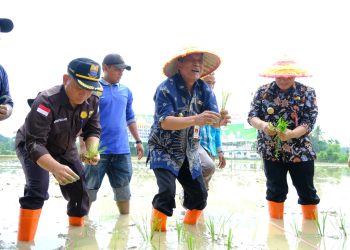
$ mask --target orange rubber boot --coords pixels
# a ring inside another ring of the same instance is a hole
[[[271,218],[278,219],[283,219],[284,207],[284,202],[280,202],[268,201],[269,213]]]
[[[20,211],[19,217],[18,232],[18,241],[32,241],[34,240],[38,224],[41,212],[42,209],[33,209],[35,210],[29,209],[25,209],[21,208]]]
[[[74,226],[79,226],[79,227],[84,225],[84,217],[77,217],[69,216],[69,225]]]
[[[196,210],[198,209],[189,210],[189,208],[186,212],[183,222],[186,224],[195,225],[197,222],[202,213],[202,210]]]
[[[165,232],[166,231],[166,227],[167,215],[166,215],[158,210],[154,208],[153,207],[151,218],[151,230],[160,231]]]
[[[302,209],[303,217],[303,219],[313,220],[317,219],[318,215],[317,205],[312,204],[310,205],[301,205]]]

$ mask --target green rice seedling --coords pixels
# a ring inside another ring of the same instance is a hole
[[[183,224],[178,222],[177,220],[176,223],[176,229],[178,238],[178,242],[182,241],[181,240],[181,235],[183,231]]]
[[[285,133],[287,129],[288,125],[288,122],[282,117],[280,117],[277,121],[276,125],[273,130],[277,132],[278,133]],[[278,158],[279,156],[279,151],[281,147],[281,140],[277,134],[274,138],[275,144],[275,157]]]
[[[340,209],[339,214],[339,220],[337,220],[337,224],[339,229],[340,229],[342,235],[346,238],[347,236],[346,225],[345,216]]]
[[[98,142],[97,144],[93,144],[88,147],[87,148],[85,153],[84,156],[86,159],[90,160],[97,156],[99,154],[100,154],[105,151],[106,147],[99,149],[100,144]]]
[[[137,229],[141,235],[144,241],[147,242],[149,241],[149,237],[148,233],[147,228],[145,228],[141,225],[139,223],[135,223]]]
[[[232,229],[230,228],[228,232],[227,239],[227,244],[226,242],[227,248],[229,250],[233,248],[233,245],[232,247],[233,236]]]
[[[219,221],[223,220],[222,221],[220,227],[220,229],[217,235],[217,240],[219,241],[221,236],[224,236],[225,228],[225,226],[231,218],[232,215],[230,215],[227,219],[220,217],[220,219]]]
[[[155,228],[155,226],[152,226],[151,231],[150,233],[147,221],[147,216],[142,219],[142,225],[138,224],[140,223],[135,222],[136,227],[142,236],[145,242],[149,242],[153,239]],[[151,224],[154,225],[154,223]]]
[[[293,231],[296,237],[299,238],[300,236],[300,229],[299,231],[298,226],[296,222],[294,216],[291,224],[291,226]]]
[[[322,213],[322,215],[321,222],[320,220],[317,215],[316,218],[314,221],[315,224],[318,232],[321,237],[324,237],[325,235],[325,231],[326,221],[328,213],[329,212],[326,212]]]
[[[195,248],[195,239],[189,232],[186,237],[186,241],[187,247],[188,250],[194,250]]]
[[[279,133],[285,133],[286,129],[287,131],[288,126],[288,122],[282,117],[280,117],[277,122],[276,127],[276,131]]]
[[[229,98],[231,94],[231,93],[232,92],[223,90],[222,93],[222,100],[221,104],[220,113],[223,119],[225,114],[224,115],[223,111],[226,110],[226,106]]]
[[[215,225],[213,217],[210,216],[208,220],[207,222],[206,220],[206,225],[208,229],[212,240],[214,241],[215,239]]]

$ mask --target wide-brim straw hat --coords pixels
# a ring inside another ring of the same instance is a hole
[[[212,52],[194,47],[189,47],[191,48],[186,48],[181,51],[165,64],[163,68],[163,72],[167,77],[171,77],[172,76],[178,72],[177,63],[178,59],[192,54],[196,54],[200,53],[203,54],[203,68],[202,72],[201,77],[205,76],[211,73],[217,69],[221,63],[220,57]]]
[[[286,58],[283,59],[278,61],[261,73],[260,76],[264,77],[277,78],[281,78],[300,77],[309,77],[311,76],[307,70],[301,67],[293,60]]]

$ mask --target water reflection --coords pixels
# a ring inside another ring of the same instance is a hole
[[[268,225],[267,243],[268,249],[275,249],[277,245],[279,249],[289,249],[289,245],[285,234],[284,224],[284,220],[275,219],[271,219]]]
[[[97,242],[95,234],[96,234],[95,227],[88,224],[83,227],[68,226],[68,231],[66,236],[66,240],[65,249],[89,250],[94,250],[99,249],[98,242]]]
[[[232,246],[237,249],[350,249],[349,242],[340,229],[340,220],[343,216],[346,222],[345,231],[350,232],[349,223],[350,205],[345,201],[344,194],[350,187],[350,169],[344,166],[325,164],[316,164],[315,175],[315,184],[321,199],[319,206],[320,218],[327,211],[325,234],[321,236],[313,221],[303,221],[300,206],[297,202],[298,197],[294,189],[290,189],[285,205],[285,213],[284,220],[269,220],[265,197],[265,179],[262,167],[261,161],[228,161],[228,166],[222,170],[218,169],[213,177],[209,193],[208,204],[197,226],[183,225],[180,241],[178,237],[176,222],[182,224],[183,210],[177,199],[177,207],[173,216],[168,218],[168,231],[164,233],[155,233],[152,240],[146,241],[136,226],[137,222],[150,230],[148,219],[141,218],[150,218],[151,208],[151,201],[157,190],[156,181],[152,172],[146,167],[144,162],[135,161],[132,183],[131,214],[127,216],[120,216],[117,211],[108,182],[100,188],[100,197],[92,208],[92,213],[83,228],[69,227],[67,221],[67,216],[64,212],[66,204],[61,196],[54,196],[61,193],[52,177],[50,187],[51,198],[46,202],[39,226],[35,243],[16,243],[17,236],[18,198],[23,193],[24,178],[20,164],[16,159],[0,160],[0,200],[6,201],[6,206],[1,206],[0,221],[0,249],[134,249],[187,249],[191,236],[196,249],[227,249],[228,233],[230,229],[233,235]],[[212,218],[215,226],[215,234],[213,238],[207,225]],[[52,216],[58,216],[54,221]],[[51,223],[55,224],[54,228]]]
[[[128,249],[128,245],[130,229],[129,226],[130,219],[129,215],[119,215],[117,218],[116,223],[112,232],[111,238],[108,245],[108,249]]]

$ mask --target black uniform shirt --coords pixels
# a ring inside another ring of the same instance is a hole
[[[31,106],[31,110],[27,116],[24,125],[18,131],[16,137],[16,146],[24,142],[30,158],[35,162],[43,155],[48,153],[56,159],[61,157],[71,162],[77,160],[78,154],[75,142],[81,130],[84,140],[89,137],[100,137],[100,125],[99,120],[98,101],[99,97],[93,94],[83,103],[73,108],[70,103],[63,84],[44,91],[38,95]]]

